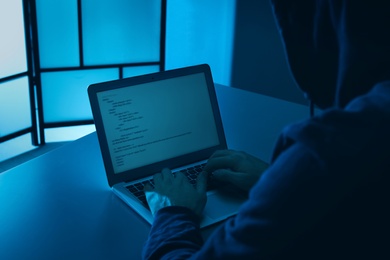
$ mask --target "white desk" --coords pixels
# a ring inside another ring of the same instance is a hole
[[[80,139],[1,174],[0,175],[0,259],[139,259],[143,244],[147,237],[150,226],[112,193],[107,183],[96,134],[93,133]],[[229,148],[246,151],[263,159],[269,161],[274,143],[283,125],[308,117],[310,112],[307,107],[237,89],[216,85],[217,94]]]

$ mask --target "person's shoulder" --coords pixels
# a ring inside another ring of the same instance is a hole
[[[390,80],[388,81],[384,81],[377,84],[372,88],[369,92],[357,97],[348,104],[345,109],[346,111],[355,112],[359,112],[364,114],[367,113],[371,113],[375,118],[375,115],[382,116],[386,116],[390,117]]]
[[[369,92],[358,97],[349,103],[347,107],[343,108],[332,108],[319,112],[315,116],[294,124],[288,126],[284,129],[276,147],[274,155],[278,155],[292,145],[299,144],[320,158],[340,162],[338,158],[355,158],[364,156],[369,157],[369,155],[378,156],[384,149],[390,145],[390,105],[390,81],[378,84]]]

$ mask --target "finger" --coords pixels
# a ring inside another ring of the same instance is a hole
[[[159,173],[157,173],[153,175],[153,180],[156,188],[158,188],[162,186],[164,186],[164,184],[163,184],[166,180],[168,178],[168,174],[172,175],[169,169],[165,168]]]
[[[159,187],[163,180],[163,177],[161,173],[157,173],[153,175],[153,181],[155,185],[155,187]]]
[[[161,173],[162,177],[162,180],[165,182],[172,183],[172,182],[174,178],[174,177],[170,169],[166,168],[164,168]]]
[[[233,160],[232,156],[228,155],[226,156],[214,158],[209,159],[205,167],[204,166],[204,171],[209,172],[207,173],[212,173],[216,170],[221,169],[230,169],[230,168],[234,169],[236,166],[236,162],[237,161]]]
[[[212,158],[216,158],[220,157],[229,156],[236,152],[237,151],[231,150],[226,149],[224,150],[218,150],[213,153],[210,157],[210,159]]]
[[[190,183],[186,175],[182,172],[176,172],[176,176],[175,180],[174,180],[177,185],[190,185]]]
[[[144,192],[151,191],[155,190],[154,189],[148,182],[144,187]]]
[[[180,180],[187,179],[186,175],[183,173],[183,172],[179,171],[175,173],[176,179]]]
[[[230,150],[224,149],[226,150],[218,150],[212,154],[207,163],[204,169],[208,172],[210,173],[217,169],[224,168],[229,168],[225,165],[227,164],[231,165],[233,164],[232,159],[235,153],[238,153],[234,150]]]
[[[202,193],[206,192],[207,184],[208,173],[204,171],[200,173],[197,178],[196,189],[197,191]]]
[[[171,170],[167,168],[163,168],[161,172],[161,173],[163,176],[164,177],[168,175],[172,175],[172,174]]]
[[[223,181],[233,183],[240,177],[240,173],[235,172],[230,170],[222,169],[220,169],[213,172],[213,178],[219,181]]]

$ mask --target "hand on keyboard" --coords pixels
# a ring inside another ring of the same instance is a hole
[[[268,168],[268,164],[259,159],[244,152],[240,152],[231,150],[222,150],[214,153],[210,158],[204,168],[205,171],[209,172],[214,180],[221,182],[229,183],[235,186],[244,191],[249,191],[253,185],[257,182],[262,173]]]
[[[205,206],[207,199],[206,195],[207,179],[207,174],[204,172],[200,173],[197,179],[195,186],[191,184],[187,177],[182,172],[178,172],[174,176],[169,169],[163,169],[162,173],[155,174],[153,178],[154,182],[154,189],[151,185],[147,184],[144,189],[147,201],[150,209],[153,215],[160,209],[167,206],[181,206],[186,207],[194,211],[199,216],[201,215]]]

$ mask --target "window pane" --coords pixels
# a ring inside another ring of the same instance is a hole
[[[79,66],[78,22],[77,7],[77,0],[58,0],[54,1],[46,0],[36,0],[37,9],[38,37],[39,42],[40,62],[42,68],[74,66]]]
[[[83,125],[81,126],[63,127],[51,128],[45,129],[45,138],[46,142],[57,142],[72,141],[78,139],[95,131],[96,131],[95,126],[96,125]]]
[[[151,61],[159,61],[160,31],[161,0],[148,0],[144,1],[134,0],[82,0],[83,41],[84,47],[84,59],[85,65],[91,65],[110,64]]]
[[[81,120],[85,120],[92,119],[92,115],[86,88],[91,84],[111,80],[118,79],[119,77],[118,69],[99,69],[97,70],[85,70],[77,71],[55,72],[42,73],[42,92],[43,100],[44,118],[45,122],[57,122]]]
[[[159,70],[159,66],[155,65],[157,66],[149,66],[131,67],[127,67],[123,69],[123,76],[124,78],[129,77],[131,77],[146,74],[156,72],[160,71]]]
[[[31,140],[31,134],[26,134],[21,136],[2,143],[0,143],[0,162],[11,158],[21,154],[32,150],[36,148],[36,147],[32,145]],[[0,167],[0,172],[1,174],[2,170]]]
[[[4,136],[26,128],[31,127],[31,121],[30,104],[28,83],[27,77],[22,78],[10,81],[0,84],[0,136]]]
[[[0,78],[24,72],[27,70],[26,60],[25,39],[24,30],[23,9],[21,0],[2,0],[0,3],[0,33],[1,37],[0,46]]]

